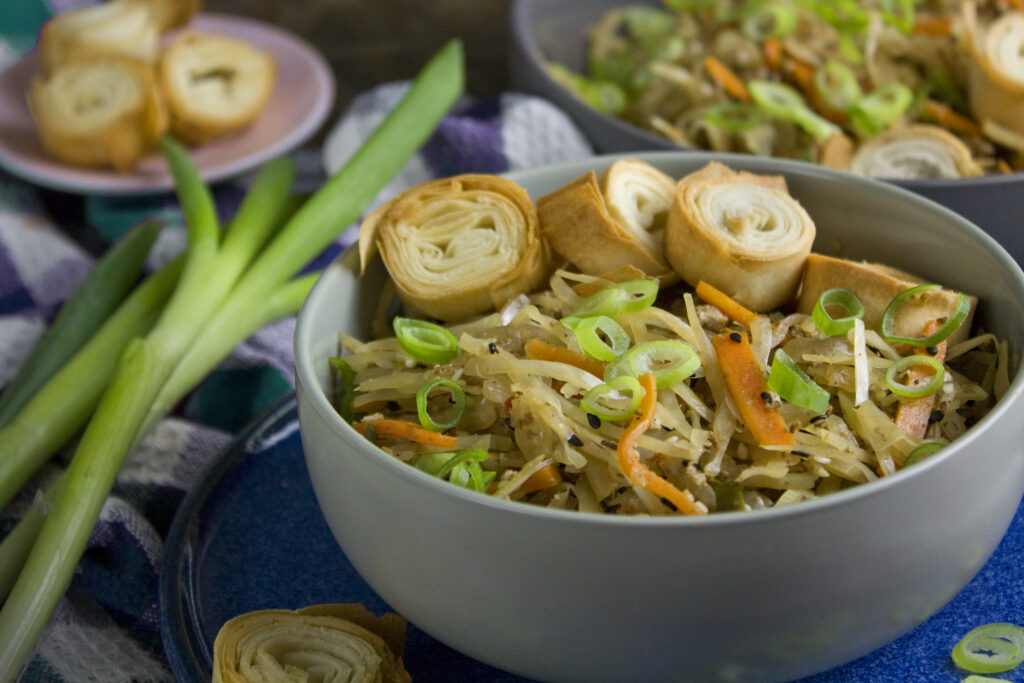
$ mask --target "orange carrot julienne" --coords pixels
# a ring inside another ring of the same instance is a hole
[[[765,64],[766,68],[774,72],[780,71],[783,63],[783,49],[781,40],[774,37],[769,37],[764,42],[762,46],[762,58]]]
[[[923,112],[941,126],[954,133],[970,136],[981,136],[981,130],[978,124],[971,119],[957,112],[947,105],[932,99],[926,99],[923,104]]]
[[[358,432],[365,435],[368,427],[372,425],[377,435],[381,436],[399,438],[427,445],[453,449],[456,445],[456,437],[432,431],[414,423],[404,420],[385,418],[352,423],[352,427]]]
[[[638,379],[645,392],[638,411],[633,417],[620,438],[617,448],[617,458],[621,469],[631,482],[670,502],[682,513],[688,515],[706,515],[706,509],[697,503],[689,491],[681,490],[652,471],[640,462],[636,447],[636,442],[650,426],[653,421],[657,399],[656,381],[652,373],[645,373]]]
[[[929,13],[916,13],[914,20],[913,33],[918,35],[939,36],[947,36],[952,33],[953,23],[951,17],[948,15]]]
[[[525,494],[552,487],[560,483],[562,479],[557,466],[550,462],[533,473],[518,487],[518,491]]]
[[[914,398],[904,399],[899,402],[894,422],[897,427],[909,435],[922,440],[925,435],[935,403],[935,394]],[[910,368],[907,384],[911,385],[919,381],[927,381],[927,371],[919,368]],[[947,341],[944,340],[935,346],[936,352],[933,357],[940,362],[944,362],[947,348]],[[925,335],[933,334],[941,325],[937,320],[931,320],[925,327]],[[920,349],[918,353],[929,353],[924,349]]]
[[[743,102],[751,102],[751,97],[746,85],[740,77],[722,61],[711,55],[706,55],[703,60],[703,66],[713,80],[731,97]]]
[[[568,348],[556,346],[535,338],[528,343],[525,349],[526,355],[532,359],[559,362],[574,366],[598,377],[604,377],[606,363]]]
[[[726,384],[744,421],[759,445],[791,445],[796,442],[777,408],[769,404],[764,398],[770,394],[766,379],[758,363],[753,350],[745,334],[735,331],[724,331],[715,336],[712,341],[724,374]]]
[[[751,311],[725,293],[701,279],[696,287],[696,294],[707,303],[715,307],[732,320],[748,328],[756,317],[756,313]]]

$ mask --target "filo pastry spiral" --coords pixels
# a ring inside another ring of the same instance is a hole
[[[544,237],[558,254],[587,274],[600,275],[630,265],[650,275],[661,276],[672,271],[663,255],[665,224],[675,191],[675,180],[649,164],[635,159],[620,159],[599,175],[592,171],[557,190],[538,199],[537,208]]]
[[[312,680],[358,683],[408,683],[412,679],[404,668],[401,655],[404,644],[405,620],[394,613],[376,617],[360,605],[316,605],[295,611],[270,609],[251,612],[232,618],[222,626],[215,639],[212,683],[289,683]]]
[[[402,300],[424,314],[443,321],[454,321],[492,310],[518,295],[529,292],[546,282],[553,266],[550,249],[541,236],[535,206],[526,191],[513,181],[497,176],[481,174],[462,174],[421,184],[407,190],[374,210],[361,224],[359,238],[360,257],[363,269],[378,250]]]
[[[159,52],[162,27],[146,0],[110,0],[99,4],[71,8],[55,15],[44,23],[40,31],[38,48],[43,74],[50,74],[62,64],[100,57],[127,57],[155,65]]]
[[[168,118],[159,94],[152,68],[146,64],[131,60],[110,58],[63,64],[47,77],[34,79],[27,95],[28,105],[41,143],[46,151],[55,158],[73,164],[95,167],[111,166],[120,171],[130,170],[139,159],[148,154],[158,138],[167,130]]]
[[[975,162],[967,145],[953,134],[938,126],[927,124],[916,124],[885,131],[871,138],[858,148],[850,160],[849,170],[860,175],[889,179],[930,179],[975,177],[983,174],[982,168]]]
[[[964,2],[962,11],[968,48],[972,58],[968,62],[968,94],[972,111],[987,136],[1002,144],[1024,151],[1024,11],[1008,11],[987,26],[980,26],[975,2]]]
[[[187,144],[198,145],[245,128],[259,115],[269,99],[275,83],[276,65],[270,55],[242,39],[192,30],[181,32],[161,54],[159,69],[159,79],[171,116],[171,131]]]
[[[665,238],[668,259],[675,271],[693,287],[703,280],[731,296],[745,306],[756,311],[771,310],[792,299],[796,293],[804,263],[814,241],[815,226],[807,212],[788,192],[784,177],[734,171],[719,162],[712,162],[699,171],[690,174],[679,181],[667,223]]]

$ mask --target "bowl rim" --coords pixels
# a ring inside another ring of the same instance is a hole
[[[561,6],[560,2],[546,2],[535,0],[511,0],[510,10],[510,23],[511,41],[514,49],[537,75],[549,86],[571,100],[572,106],[586,111],[602,123],[615,129],[620,133],[631,136],[646,143],[651,151],[656,150],[715,153],[711,150],[682,146],[617,117],[601,112],[576,96],[552,77],[543,66],[545,59],[528,21],[528,14],[537,7],[547,4],[553,7]],[[876,178],[881,181],[912,189],[938,190],[969,189],[1024,182],[1024,170],[1010,173],[986,175],[968,178],[919,179]],[[576,125],[581,126],[569,112]],[[783,157],[769,157],[788,160]]]
[[[296,387],[299,394],[305,393],[310,405],[336,436],[374,464],[412,484],[442,495],[451,496],[470,505],[558,523],[638,527],[647,528],[763,524],[777,519],[814,514],[821,510],[847,507],[884,494],[891,487],[938,467],[970,447],[1014,406],[1024,399],[1024,349],[1010,349],[1017,367],[1005,394],[994,407],[964,434],[942,450],[910,468],[867,483],[794,504],[748,511],[739,514],[677,515],[609,515],[547,508],[514,501],[501,500],[451,485],[390,456],[371,444],[342,419],[326,397],[307,349],[313,349],[317,340],[312,339],[311,309],[327,288],[339,265],[343,263],[358,271],[358,243],[344,250],[323,272],[306,299],[297,316],[293,342]],[[754,171],[818,177],[868,186],[874,191],[901,197],[953,222],[1015,276],[1015,298],[1024,307],[1024,271],[996,240],[965,218],[930,199],[893,184],[801,161],[737,154],[679,150],[661,150],[630,153],[611,153],[499,174],[516,182],[537,172],[583,172],[625,157],[651,162],[678,160],[699,165],[711,161],[739,160],[747,166],[763,167]]]

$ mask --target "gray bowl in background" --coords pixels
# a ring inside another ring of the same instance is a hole
[[[545,97],[566,111],[582,130],[598,152],[607,153],[641,150],[680,149],[675,143],[627,122],[599,112],[575,97],[546,73],[544,62],[557,62],[579,72],[583,71],[587,46],[587,30],[610,8],[630,4],[661,4],[651,0],[512,0],[510,11],[510,64],[512,85],[518,89]],[[891,182],[938,202],[964,216],[996,238],[1018,262],[1024,262],[1024,172],[959,180],[900,180]]]
[[[775,509],[692,518],[581,514],[492,499],[433,478],[383,453],[346,424],[331,407],[327,357],[337,353],[339,329],[367,340],[386,273],[379,261],[362,277],[352,248],[326,269],[299,314],[295,338],[296,381],[302,444],[319,506],[346,556],[374,590],[420,629],[467,655],[526,677],[554,681],[778,681],[798,678],[848,662],[890,642],[929,617],[960,591],[984,564],[1007,529],[1024,492],[1024,376],[1018,371],[1000,404],[954,444],[889,478],[813,500]],[[1015,356],[1024,348],[1024,272],[988,235],[956,214],[900,188],[808,164],[762,158],[675,151],[634,154],[678,178],[713,159],[756,173],[784,173],[794,194],[817,223],[816,251],[882,261],[979,296],[978,323],[1009,340]],[[534,199],[613,159],[604,157],[510,174]]]

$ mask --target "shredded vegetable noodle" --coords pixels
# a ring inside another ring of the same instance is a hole
[[[967,177],[1021,170],[1024,134],[1021,110],[1024,76],[1019,71],[1019,48],[1024,18],[1021,3],[1004,0],[867,0],[843,2],[836,0],[666,0],[662,3],[625,5],[610,11],[588,29],[589,45],[583,74],[559,64],[548,65],[551,76],[590,105],[686,147],[802,159],[876,177],[914,179]]]
[[[626,284],[562,269],[551,275],[548,289],[512,299],[499,311],[445,327],[458,342],[458,353],[441,362],[414,357],[395,336],[366,341],[341,333],[334,398],[357,430],[395,458],[461,486],[499,498],[568,510],[605,514],[693,515],[779,506],[818,497],[883,477],[923,460],[960,435],[987,412],[1005,389],[1010,371],[1007,344],[984,332],[952,345],[921,380],[911,372],[925,361],[904,359],[930,352],[904,344],[891,344],[857,317],[848,330],[826,336],[810,314],[777,311],[737,316],[726,295],[713,291],[708,304],[684,284],[659,287],[654,304],[594,307],[602,319],[582,345],[579,324],[595,301],[614,301],[617,292],[637,290],[637,283]],[[894,421],[902,403],[930,397],[922,433],[912,436]],[[784,362],[789,377],[768,382],[772,366]],[[606,362],[592,354],[605,355],[614,347],[616,359]],[[857,307],[846,297],[843,314]],[[657,286],[656,280],[643,280],[644,290]],[[389,320],[381,320],[374,329],[388,329]],[[609,290],[607,295],[577,294]]]

